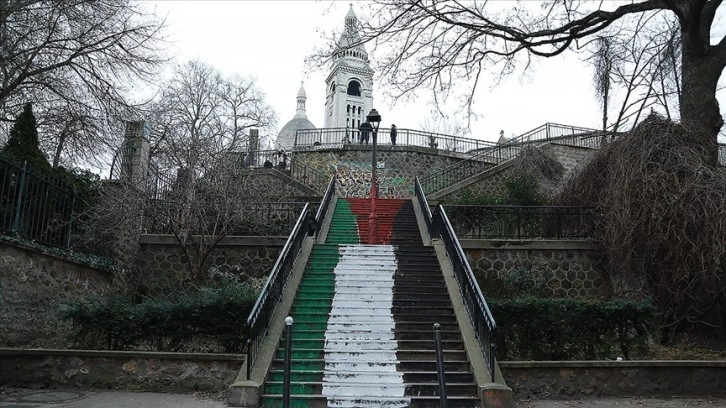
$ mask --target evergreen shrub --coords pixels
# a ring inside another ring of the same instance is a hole
[[[620,357],[627,359],[636,352],[645,352],[648,347],[648,340],[657,328],[659,316],[656,308],[651,303],[619,300],[605,302],[586,300],[560,299],[550,299],[529,297],[504,300],[492,300],[488,301],[492,314],[497,318],[497,359],[502,360],[533,360],[537,361],[560,360],[594,360],[613,359]]]
[[[74,341],[78,347],[90,349],[180,351],[211,351],[240,352],[243,346],[246,320],[259,293],[258,289],[251,284],[227,282],[215,288],[200,288],[161,299],[145,299],[136,305],[127,297],[111,294],[99,299],[78,301],[69,305],[61,317],[72,322],[75,332]]]

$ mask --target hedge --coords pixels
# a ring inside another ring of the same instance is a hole
[[[628,359],[634,351],[646,351],[650,334],[657,329],[658,315],[657,309],[650,303],[618,300],[605,302],[582,300],[534,298],[530,297],[505,300],[492,300],[488,302],[497,323],[497,359],[502,360],[600,360],[621,357]]]

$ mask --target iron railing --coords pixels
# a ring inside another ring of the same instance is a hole
[[[419,204],[420,209],[423,212],[424,218],[429,236],[433,238],[434,237],[434,233],[432,221],[432,215],[429,204],[426,198],[418,177],[416,176],[414,179],[414,194]]]
[[[247,376],[249,380],[251,367],[255,362],[262,342],[270,324],[275,311],[281,299],[286,285],[293,269],[295,261],[302,248],[303,243],[309,231],[309,206],[305,205],[297,221],[269,275],[262,290],[249,315],[246,323],[247,337],[246,341],[247,347]]]
[[[287,236],[293,228],[300,212],[307,204],[306,202],[239,202],[234,204],[233,211],[237,216],[231,219],[224,220],[225,235],[250,236]],[[144,216],[143,227],[146,234],[174,234],[175,218],[180,208],[179,201],[171,199],[152,199],[146,201],[144,208]],[[216,220],[214,208],[209,208],[211,214],[210,223]],[[204,223],[203,228],[217,228],[221,226]],[[201,235],[207,231],[195,231]]]
[[[336,189],[336,180],[335,176],[331,176],[328,186],[319,205],[314,219],[315,223],[315,236],[317,237],[319,233],[320,226],[322,226],[323,220],[325,216],[331,201]]]
[[[58,179],[44,175],[26,163],[18,164],[0,158],[0,230],[12,234],[27,238],[46,245],[69,249],[71,245],[71,236],[79,231],[79,218],[85,215],[90,206],[86,202],[76,195],[72,188]]]
[[[294,154],[290,158],[290,176],[295,180],[318,192],[323,192],[328,183],[329,176],[310,166],[300,160],[295,159]]]
[[[490,206],[468,205],[446,205],[445,208],[451,224],[459,238],[486,239],[517,239],[540,238],[558,239],[589,238],[594,236],[595,215],[592,207],[561,206]]]
[[[493,144],[477,150],[472,156],[468,158],[429,175],[422,177],[420,181],[424,191],[428,194],[438,191],[460,181],[480,173],[486,168],[509,160],[517,156],[524,148],[550,142],[555,142],[574,146],[598,148],[602,142],[602,132],[592,129],[548,123],[502,144]]]
[[[464,252],[460,245],[456,235],[443,207],[439,205],[436,209],[433,216],[433,224],[436,235],[441,237],[458,283],[461,294],[481,349],[485,357],[491,380],[495,382],[496,324],[482,292],[474,275]]]
[[[397,146],[415,146],[447,151],[467,152],[494,146],[494,142],[410,129],[397,128]],[[359,137],[360,133],[357,129],[343,128],[323,128],[321,129],[301,129],[296,132],[294,151],[303,151],[321,148],[341,147],[347,144],[360,144]],[[391,145],[390,128],[379,128],[377,138],[378,145]]]

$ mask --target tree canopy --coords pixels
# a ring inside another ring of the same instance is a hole
[[[712,162],[716,157],[716,136],[723,123],[716,95],[717,84],[726,63],[726,38],[711,40],[715,17],[722,0],[648,0],[636,2],[593,2],[577,0],[505,3],[486,1],[465,2],[446,0],[375,0],[370,18],[362,23],[360,41],[350,47],[363,43],[372,44],[381,80],[388,83],[401,97],[418,89],[430,89],[439,96],[458,89],[465,89],[464,101],[469,110],[483,74],[491,69],[503,75],[530,65],[532,57],[554,57],[568,50],[583,47],[600,35],[617,36],[619,29],[637,24],[637,20],[664,13],[677,19],[680,30],[681,64],[679,109],[681,121],[699,129],[704,142],[711,147]]]

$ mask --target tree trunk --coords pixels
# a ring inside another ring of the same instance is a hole
[[[724,123],[716,96],[717,83],[724,67],[723,62],[716,52],[710,53],[704,48],[700,40],[686,29],[682,30],[682,92],[680,111],[682,123],[694,130],[694,135],[706,149],[706,161],[715,165],[718,161],[718,151],[717,136]]]

